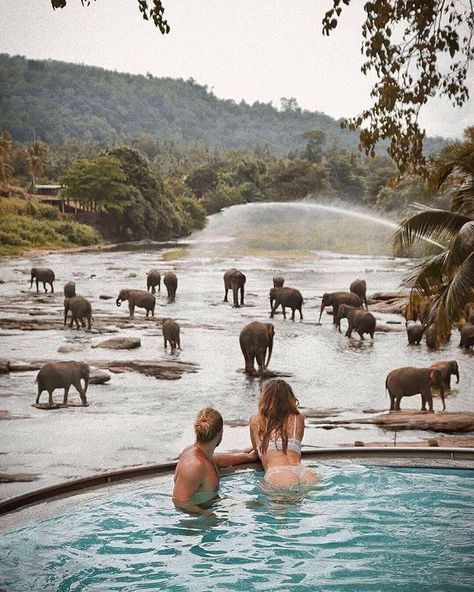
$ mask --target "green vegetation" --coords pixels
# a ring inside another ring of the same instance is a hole
[[[100,236],[92,227],[72,221],[59,220],[59,214],[56,208],[23,198],[16,197],[0,198],[0,255],[13,255],[32,248],[59,248],[83,246],[98,244],[101,240]]]

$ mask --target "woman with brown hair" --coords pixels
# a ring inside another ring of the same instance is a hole
[[[202,508],[201,504],[206,505],[216,498],[220,480],[219,469],[257,460],[257,456],[254,450],[250,448],[240,453],[232,453],[214,454],[215,448],[221,443],[223,431],[223,419],[221,414],[215,409],[209,407],[201,410],[198,414],[194,423],[196,439],[194,444],[184,449],[180,455],[174,477],[173,501],[176,507],[194,513],[213,514]]]
[[[263,386],[258,405],[258,410],[250,419],[250,435],[253,446],[259,456],[265,471],[264,483],[274,487],[287,487],[304,484],[311,484],[316,482],[317,476],[315,472],[301,463],[301,444],[304,433],[304,417],[298,410],[299,403],[291,387],[286,381],[279,379],[270,379]]]

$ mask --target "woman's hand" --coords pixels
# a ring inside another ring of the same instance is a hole
[[[258,460],[258,455],[256,451],[253,447],[249,447],[251,448],[245,449],[245,451],[248,455],[248,461],[251,462]]]

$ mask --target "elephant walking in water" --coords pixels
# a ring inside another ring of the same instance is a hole
[[[406,327],[408,342],[410,345],[415,344],[420,344],[424,332],[424,328],[420,321],[408,320],[406,323]]]
[[[287,307],[291,308],[292,312],[291,320],[295,321],[295,311],[298,310],[302,321],[303,317],[302,312],[303,298],[300,292],[296,289],[288,287],[275,287],[271,289],[269,294],[271,310],[270,315],[272,319],[276,310],[281,305],[283,313],[283,316],[286,320],[286,312],[285,308]]]
[[[156,286],[158,286],[158,290],[161,291],[161,275],[159,271],[155,269],[152,269],[147,275],[147,291],[150,291],[150,287],[151,289],[151,293],[154,294],[156,293]]]
[[[357,279],[350,284],[350,291],[358,296],[365,305],[365,307],[368,311],[368,307],[366,295],[367,288],[365,280]]]
[[[362,302],[359,296],[351,292],[335,292],[333,293],[324,293],[323,296],[320,309],[320,314],[318,322],[320,322],[323,311],[326,306],[332,306],[333,310],[333,323],[336,324],[337,320],[338,307],[342,304],[347,304],[347,305],[360,308],[362,306]]]
[[[177,287],[178,283],[178,278],[174,272],[166,272],[163,278],[163,282],[167,290],[169,300],[174,300],[176,296]]]
[[[63,289],[65,298],[71,298],[76,296],[76,284],[74,281],[70,281],[65,284]]]
[[[474,346],[474,324],[469,322],[463,325],[460,330],[461,337],[460,341],[459,346],[464,348],[469,349]]]
[[[178,323],[174,319],[168,318],[163,320],[162,327],[163,336],[164,340],[164,344],[165,350],[167,347],[167,343],[169,343],[172,351],[177,348],[181,350],[180,343],[180,328]]]
[[[239,290],[240,292],[240,306],[244,306],[244,286],[246,282],[246,276],[241,272],[235,268],[231,268],[225,272],[223,277],[224,281],[225,294],[224,297],[224,302],[228,302],[228,290],[232,288],[233,296],[233,303],[234,307],[239,307],[239,300],[238,302]]]
[[[53,271],[49,268],[31,268],[31,277],[30,290],[32,287],[34,279],[36,283],[36,291],[39,292],[39,282],[42,282],[45,293],[47,293],[46,283],[51,286],[51,292],[54,293],[54,288],[53,283],[55,280],[55,275]]]
[[[341,333],[340,324],[342,318],[348,318],[348,328],[345,335],[350,338],[354,330],[359,334],[361,339],[364,339],[364,334],[366,333],[370,335],[373,340],[376,326],[376,320],[373,314],[363,309],[350,306],[342,303],[338,308],[336,324]]]
[[[242,330],[239,337],[240,345],[245,361],[245,371],[247,374],[254,375],[257,373],[254,366],[255,358],[257,361],[260,374],[268,367],[271,358],[274,338],[274,326],[270,323],[264,323],[257,321],[253,321],[246,325]]]
[[[85,298],[81,296],[76,296],[69,298],[64,299],[64,326],[66,326],[68,312],[71,311],[71,318],[69,327],[72,328],[74,321],[76,324],[76,328],[79,329],[79,322],[85,328],[87,319],[88,329],[89,331],[91,329],[92,317],[92,310],[90,302]]]
[[[446,408],[445,403],[445,395],[442,371],[437,368],[427,368],[403,367],[391,371],[386,378],[385,387],[389,394],[391,401],[390,410],[400,410],[400,401],[403,396],[412,396],[417,394],[421,394],[422,402],[421,411],[426,411],[426,404],[428,403],[430,412],[433,412],[433,401],[431,387],[439,388],[443,405],[443,412]]]
[[[61,362],[52,362],[47,364],[41,368],[37,375],[36,380],[38,387],[38,392],[35,404],[39,404],[40,396],[45,389],[49,395],[49,407],[53,406],[52,394],[55,389],[60,388],[64,388],[63,404],[67,404],[69,390],[72,384],[79,393],[83,406],[88,406],[86,392],[89,384],[90,370],[88,364],[81,362],[67,361]],[[84,388],[81,384],[81,380],[84,380]]]
[[[130,320],[134,318],[134,309],[137,307],[146,309],[146,318],[151,313],[154,318],[154,313],[156,302],[155,296],[147,291],[141,290],[122,289],[119,294],[116,300],[116,305],[120,307],[122,301],[128,301],[129,305]]]

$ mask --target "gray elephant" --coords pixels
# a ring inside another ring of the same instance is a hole
[[[474,324],[474,302],[471,302],[466,305],[464,313],[465,318],[466,322],[471,323],[469,324]]]
[[[167,347],[167,343],[169,343],[172,351],[177,348],[181,350],[180,343],[180,327],[178,323],[174,320],[169,318],[163,320],[162,327],[163,336],[164,340],[164,344],[165,350]]]
[[[425,340],[428,348],[433,349],[437,349],[438,347],[438,342],[436,326],[432,324],[426,329],[425,334]]]
[[[274,336],[274,326],[270,323],[264,323],[257,321],[252,321],[243,328],[239,336],[240,345],[245,361],[245,373],[252,375],[257,375],[254,364],[256,358],[260,374],[269,366],[272,353]]]
[[[278,287],[282,287],[284,286],[285,278],[281,276],[277,276],[273,278],[273,287],[278,288]]]
[[[459,346],[464,348],[469,349],[474,346],[474,323],[465,323],[460,330],[461,337],[460,341]]]
[[[326,306],[332,306],[333,310],[333,323],[336,324],[337,318],[338,309],[341,304],[347,304],[347,305],[360,308],[362,306],[362,302],[359,296],[351,292],[343,292],[325,293],[323,295],[320,310],[320,314],[318,322],[320,322],[323,311]]]
[[[400,401],[403,396],[412,396],[417,394],[421,394],[422,403],[421,410],[426,412],[426,404],[428,403],[430,412],[433,412],[433,401],[431,388],[435,387],[439,389],[443,405],[443,412],[446,408],[445,403],[445,395],[442,372],[436,368],[427,368],[403,367],[391,371],[386,378],[385,387],[389,394],[391,400],[390,411],[396,410],[400,410]]]
[[[178,278],[174,272],[170,271],[165,273],[163,279],[164,284],[167,289],[168,297],[170,300],[174,300],[176,296],[177,287],[178,283]]]
[[[434,363],[430,365],[430,368],[435,368],[440,370],[442,375],[443,383],[445,389],[450,390],[451,388],[451,375],[456,376],[457,381],[455,382],[459,383],[459,369],[457,361],[452,360],[450,361],[439,361]]]
[[[358,295],[361,300],[365,305],[366,309],[368,309],[366,294],[367,288],[365,280],[357,279],[350,284],[350,292],[354,293],[354,294]]]
[[[42,367],[38,373],[35,381],[38,386],[38,392],[35,404],[39,404],[40,396],[42,392],[46,390],[49,395],[49,407],[53,406],[52,394],[55,389],[60,388],[64,388],[63,404],[67,404],[69,390],[72,384],[79,393],[81,400],[83,406],[87,406],[86,392],[89,384],[90,370],[88,364],[82,362],[70,361],[65,361],[61,362],[51,362]],[[84,380],[84,388],[81,384],[81,380]]]
[[[122,300],[123,302],[128,300],[130,316],[130,320],[134,318],[134,311],[135,307],[146,309],[146,316],[147,318],[150,312],[154,318],[154,314],[156,302],[155,296],[147,291],[128,289],[122,289],[119,294],[116,300],[116,305],[120,308]]]
[[[74,281],[70,281],[65,284],[63,289],[65,298],[71,298],[76,296],[76,284]]]
[[[239,300],[238,302],[239,290],[240,292],[240,305],[243,306],[244,304],[244,286],[246,282],[246,276],[241,272],[235,268],[231,268],[225,272],[223,277],[224,281],[225,294],[224,297],[224,302],[228,302],[228,290],[232,288],[233,296],[233,303],[234,307],[239,307]]]
[[[408,341],[410,345],[416,344],[420,345],[424,331],[423,325],[418,321],[410,320],[406,322],[406,329]]]
[[[156,293],[156,286],[158,286],[158,290],[161,291],[161,275],[159,271],[155,269],[153,269],[148,272],[147,277],[147,291],[151,291],[152,295]]]
[[[295,321],[295,311],[298,310],[300,315],[300,320],[304,319],[302,313],[303,298],[300,292],[296,289],[288,287],[275,287],[271,289],[269,294],[271,310],[270,316],[272,319],[276,310],[281,304],[284,318],[286,318],[286,307],[291,308],[292,312],[291,320]]]
[[[81,296],[76,296],[69,298],[64,299],[64,326],[66,326],[68,312],[71,311],[71,319],[69,325],[71,329],[75,321],[76,324],[76,328],[79,329],[79,323],[85,328],[87,320],[87,327],[90,331],[92,322],[92,310],[90,302],[85,298]]]
[[[348,327],[345,336],[350,338],[352,334],[352,331],[356,331],[360,335],[360,339],[364,339],[364,334],[366,333],[370,335],[373,340],[376,326],[376,320],[373,314],[364,309],[351,306],[342,303],[338,308],[336,320],[336,325],[341,333],[340,324],[342,318],[347,318],[348,322]]]
[[[51,286],[51,292],[54,293],[54,287],[53,283],[55,280],[55,275],[53,271],[49,268],[38,267],[40,268],[31,268],[31,277],[30,290],[32,287],[34,279],[36,282],[36,291],[39,292],[39,282],[42,282],[45,293],[47,293],[46,283]]]

